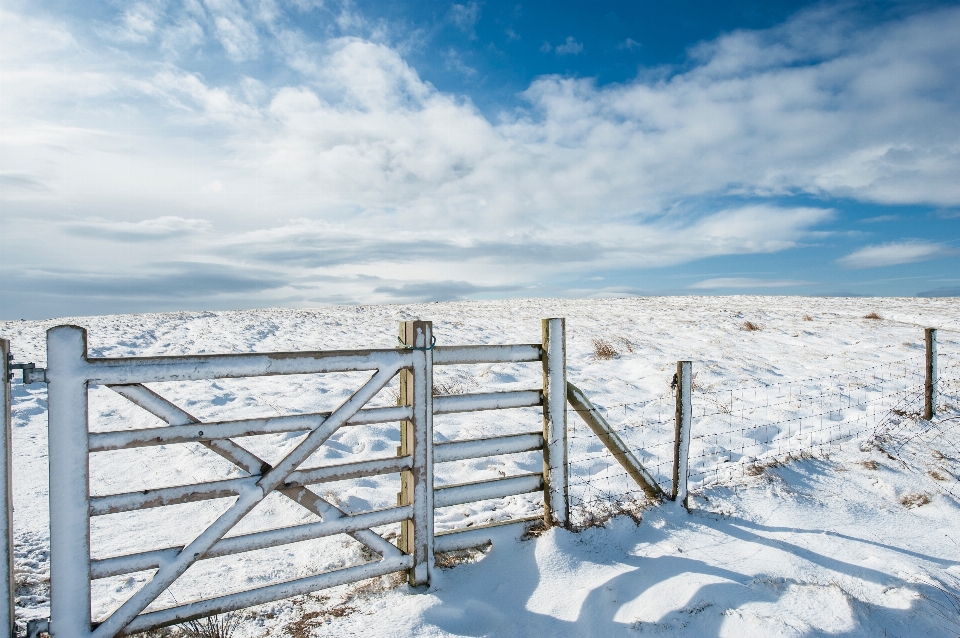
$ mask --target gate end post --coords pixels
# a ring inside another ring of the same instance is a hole
[[[12,466],[11,431],[11,382],[8,364],[12,357],[10,353],[10,341],[0,338],[0,357],[2,357],[3,387],[3,430],[0,434],[0,465],[0,482],[0,498],[2,502],[0,507],[0,559],[4,562],[0,568],[4,573],[0,577],[0,629],[10,636],[15,636],[14,582],[13,577],[14,572],[12,522],[13,509],[11,471]]]
[[[568,447],[567,432],[565,338],[565,319],[561,318],[542,319],[542,351],[544,403],[543,407],[544,423],[544,509],[545,525],[554,526],[569,527]]]
[[[85,329],[75,326],[58,326],[47,330],[47,355],[49,462],[51,611],[49,633],[54,638],[82,638],[91,636],[89,485],[87,366],[87,338]]]
[[[401,473],[400,504],[413,504],[413,518],[402,522],[400,549],[413,556],[413,566],[408,573],[408,582],[413,586],[430,585],[434,564],[434,483],[433,460],[433,345],[432,322],[415,320],[400,322],[400,337],[404,347],[412,351],[413,366],[400,372],[400,405],[411,405],[413,420],[401,422],[400,455],[412,455],[412,468]]]
[[[677,376],[675,426],[675,439],[673,477],[671,500],[678,501],[684,508],[688,508],[688,478],[689,450],[692,423],[691,400],[692,361],[677,361]]]
[[[930,421],[936,413],[938,377],[937,362],[937,329],[931,327],[925,329],[925,372],[924,395],[924,407],[923,418]]]

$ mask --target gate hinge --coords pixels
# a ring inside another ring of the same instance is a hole
[[[34,363],[19,363],[11,361],[13,358],[12,353],[8,353],[6,365],[6,380],[13,380],[13,370],[20,369],[22,373],[22,384],[43,383],[47,383],[45,368],[37,368]]]

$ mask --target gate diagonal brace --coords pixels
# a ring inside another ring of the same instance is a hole
[[[402,366],[396,364],[377,371],[367,382],[342,404],[274,467],[261,476],[257,483],[242,491],[234,504],[183,549],[176,558],[161,566],[150,580],[100,624],[91,634],[91,638],[113,638],[134,620],[139,614],[215,544],[272,491],[276,490],[290,474],[344,424],[348,421],[394,377]]]
[[[170,425],[203,424],[197,418],[142,384],[108,385],[109,388]],[[230,439],[216,439],[200,443],[251,475],[261,475],[270,470],[272,466]],[[278,488],[276,491],[288,497],[325,521],[336,520],[350,513],[324,499],[305,487]],[[371,530],[361,530],[348,535],[383,557],[398,556],[402,554],[397,547]]]

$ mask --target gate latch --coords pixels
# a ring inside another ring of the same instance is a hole
[[[13,379],[13,370],[20,369],[22,374],[22,381],[23,385],[37,383],[47,383],[45,368],[37,368],[34,363],[19,363],[11,361],[13,358],[12,353],[8,353],[6,365],[7,370],[6,372],[8,381]]]

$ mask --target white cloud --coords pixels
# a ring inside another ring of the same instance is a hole
[[[752,278],[736,277],[734,278],[714,278],[701,281],[689,286],[690,289],[701,290],[732,289],[756,289],[789,287],[805,285],[809,285],[811,282],[799,280],[776,280]]]
[[[478,23],[481,15],[481,9],[479,3],[471,1],[465,4],[453,4],[450,11],[450,16],[455,25],[472,39],[476,39],[475,30],[476,24]]]
[[[809,241],[811,231],[835,214],[826,208],[739,204],[719,211],[711,202],[726,195],[751,199],[807,193],[890,203],[935,203],[949,210],[960,205],[960,114],[955,79],[960,73],[960,9],[946,9],[860,31],[835,12],[809,12],[772,31],[732,33],[695,50],[690,67],[675,73],[598,87],[593,80],[544,75],[523,92],[526,106],[489,120],[466,99],[440,91],[420,77],[394,46],[354,36],[314,40],[282,21],[249,15],[239,4],[222,0],[157,26],[156,47],[173,24],[188,24],[184,42],[197,42],[217,17],[233,22],[237,36],[222,47],[234,59],[275,53],[287,66],[284,82],[237,72],[213,79],[162,56],[139,58],[140,44],[121,55],[80,48],[67,25],[5,13],[0,63],[5,90],[0,95],[0,174],[17,187],[0,190],[0,203],[14,216],[62,219],[62,210],[124,222],[134,210],[139,217],[209,219],[219,233],[194,232],[176,250],[186,260],[223,250],[223,260],[248,259],[285,277],[349,275],[337,293],[362,298],[373,289],[364,280],[423,280],[425,272],[442,272],[444,280],[494,287],[549,276],[587,264],[598,269],[669,265],[711,256],[779,251]],[[331,256],[305,271],[280,258],[295,239],[304,253]],[[140,263],[142,250],[111,254],[111,269]],[[861,250],[842,261],[850,267],[878,261],[864,250],[891,251],[889,245]],[[48,231],[18,230],[26,245],[55,241]],[[927,255],[912,242],[913,262]],[[31,259],[34,249],[3,260]]]
[[[217,37],[230,59],[235,62],[240,62],[258,57],[260,52],[260,43],[258,34],[255,26],[249,19],[243,6],[236,0],[205,0],[205,6],[212,16]]]
[[[558,55],[577,55],[583,52],[584,48],[583,44],[576,41],[573,36],[568,36],[565,43],[556,47],[554,52]]]
[[[920,241],[902,241],[864,247],[838,260],[840,264],[848,268],[859,269],[898,265],[929,260],[942,257],[959,255],[960,251],[943,244]]]

